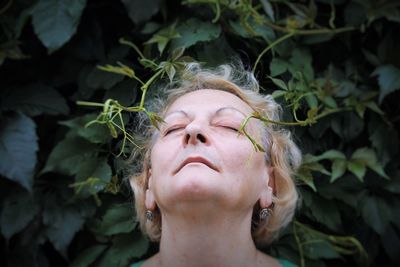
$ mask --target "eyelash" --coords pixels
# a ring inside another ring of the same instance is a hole
[[[224,125],[220,126],[223,127],[223,128],[237,132],[240,130],[234,127],[228,126],[222,126]]]
[[[165,136],[175,131],[179,130],[183,128],[183,126],[178,126],[170,128],[165,131],[164,136]]]
[[[178,126],[170,128],[165,131],[164,136],[165,136],[173,132],[184,128],[184,126]],[[217,127],[221,127],[226,129],[229,130],[236,132],[240,132],[238,131],[240,130],[235,127],[223,125],[217,125]]]

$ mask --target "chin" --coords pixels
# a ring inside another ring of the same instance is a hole
[[[174,185],[174,197],[179,201],[199,201],[210,200],[213,198],[218,196],[218,189],[215,183],[215,178],[207,177],[208,178],[200,177],[196,176],[198,175],[194,175],[189,177],[188,176],[179,178]]]

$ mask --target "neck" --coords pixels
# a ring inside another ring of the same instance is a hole
[[[236,214],[220,214],[212,216],[208,215],[186,214],[179,216],[172,216],[164,215],[162,219],[162,234],[160,244],[160,251],[158,255],[158,262],[159,266],[172,266],[176,267],[183,266],[243,266],[256,266],[258,252],[251,237],[251,214],[240,215]]]

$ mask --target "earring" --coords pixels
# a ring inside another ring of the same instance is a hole
[[[267,223],[270,216],[271,216],[272,212],[272,207],[270,208],[262,208],[259,213],[259,216],[260,220]]]
[[[150,210],[146,210],[145,213],[145,217],[146,215],[147,220],[152,221],[153,221],[154,217],[154,213]]]

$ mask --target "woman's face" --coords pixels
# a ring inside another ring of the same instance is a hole
[[[164,118],[165,122],[160,128],[160,132],[151,151],[151,165],[149,181],[149,191],[162,212],[175,209],[185,208],[187,204],[202,203],[238,210],[250,210],[260,197],[268,193],[268,169],[262,152],[255,152],[254,147],[247,137],[237,132],[246,116],[250,115],[253,111],[248,105],[235,95],[224,91],[207,89],[203,89],[186,94],[177,99],[168,109]],[[261,126],[255,120],[249,122],[246,128],[247,132],[260,142]]]

